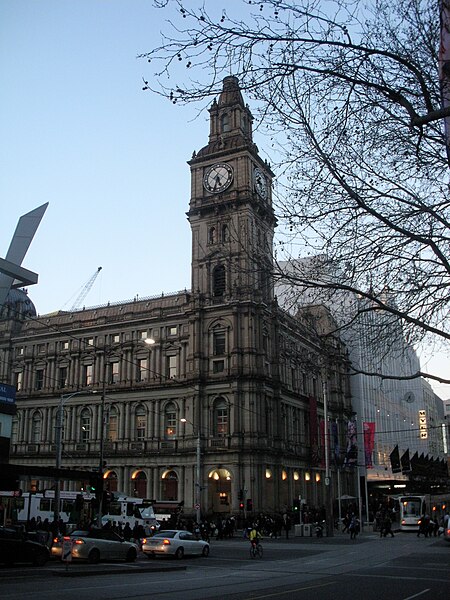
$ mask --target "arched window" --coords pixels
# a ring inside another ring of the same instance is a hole
[[[176,437],[177,433],[177,412],[175,404],[171,402],[166,405],[164,415],[164,427],[165,437],[168,439],[172,439]]]
[[[163,500],[173,501],[178,499],[178,476],[176,472],[172,470],[170,470],[163,473],[161,479],[161,496]]]
[[[141,441],[145,440],[146,436],[146,413],[145,408],[140,404],[136,409],[135,413],[136,435],[136,440]]]
[[[222,295],[225,293],[226,281],[225,268],[222,264],[218,266],[216,266],[213,272],[213,295],[216,297],[224,296]]]
[[[223,397],[220,397],[215,400],[214,405],[214,433],[215,437],[223,437],[229,434],[229,414],[228,405],[226,401]]]
[[[82,442],[86,442],[90,440],[91,435],[91,414],[89,409],[86,408],[82,410],[80,417],[81,434],[80,436]]]
[[[32,443],[36,443],[36,444],[41,442],[41,435],[42,419],[41,414],[37,411],[33,414],[32,423]]]
[[[107,439],[112,442],[117,441],[118,437],[118,412],[116,407],[111,407],[109,413],[108,426],[108,430]]]

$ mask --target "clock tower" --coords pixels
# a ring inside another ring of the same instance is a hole
[[[237,78],[229,75],[223,81],[223,88],[218,100],[214,100],[210,110],[210,131],[208,144],[192,157],[189,163],[191,170],[191,198],[188,216],[192,231],[192,292],[215,304],[232,300],[254,299],[267,303],[273,299],[272,268],[272,250],[274,230],[276,222],[272,206],[272,194],[271,185],[273,174],[267,162],[261,159],[252,137],[252,114],[244,103]]]

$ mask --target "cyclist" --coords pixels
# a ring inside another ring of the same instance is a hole
[[[257,530],[255,525],[254,524],[248,536],[251,544],[251,549],[255,549],[258,544],[259,544],[262,537],[261,533]]]

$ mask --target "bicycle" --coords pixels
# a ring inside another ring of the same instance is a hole
[[[251,544],[250,551],[250,555],[252,559],[257,558],[262,558],[263,556],[263,549],[261,544],[257,541],[252,541]]]

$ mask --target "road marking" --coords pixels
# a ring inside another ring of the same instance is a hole
[[[411,599],[416,598],[421,595],[430,591],[430,589],[426,589],[412,596],[410,596],[402,600],[413,600]]]
[[[251,600],[259,600],[264,598],[277,597],[286,594],[293,594],[291,593],[302,591],[324,587],[337,583],[336,581],[330,581],[332,582],[322,584],[314,585],[298,588],[288,590],[281,592],[275,592],[275,593],[258,596],[251,596]]]

